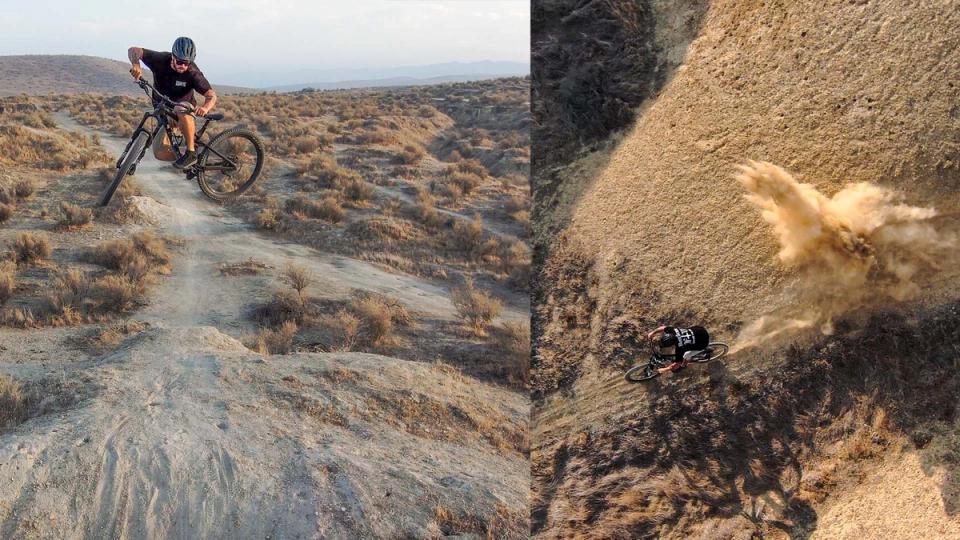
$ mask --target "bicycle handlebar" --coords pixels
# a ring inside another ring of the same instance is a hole
[[[153,99],[153,97],[150,92],[152,91],[154,95],[158,96],[162,103],[172,108],[188,106],[190,107],[188,114],[193,115],[196,107],[191,103],[187,102],[175,102],[160,92],[152,85],[141,77],[141,78],[137,80],[137,84],[144,90],[147,95]]]

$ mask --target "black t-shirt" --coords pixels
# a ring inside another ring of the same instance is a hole
[[[143,49],[142,61],[154,74],[154,85],[158,91],[175,101],[193,101],[193,90],[203,94],[211,89],[210,83],[193,62],[184,73],[178,73],[170,66],[172,56],[171,52],[160,52],[147,49]]]
[[[700,351],[706,349],[709,345],[709,335],[705,328],[701,326],[694,326],[689,328],[673,327],[665,327],[664,332],[676,336],[677,340],[677,345],[675,348],[675,361],[682,361],[685,353],[689,351]]]

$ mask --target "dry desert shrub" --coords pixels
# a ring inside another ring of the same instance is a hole
[[[300,296],[293,292],[284,290],[275,292],[267,303],[256,309],[253,316],[255,320],[263,326],[274,328],[280,327],[285,323],[291,321],[298,323],[302,323],[306,313],[306,307]]]
[[[108,326],[102,329],[93,336],[87,340],[88,346],[99,353],[115,348],[118,345],[128,336],[138,333],[146,329],[147,325],[141,321],[130,320]]]
[[[22,199],[28,199],[34,194],[36,187],[36,183],[33,179],[26,178],[18,180],[14,187],[14,191],[17,198]]]
[[[345,212],[337,198],[331,195],[318,202],[302,194],[299,194],[285,202],[285,211],[296,217],[306,217],[323,220],[332,223],[339,223],[345,218]]]
[[[34,264],[48,258],[52,252],[52,247],[48,236],[44,233],[25,232],[20,234],[9,244],[13,254],[13,258],[17,263]]]
[[[480,178],[481,181],[489,174],[485,166],[477,159],[465,159],[459,161],[451,167],[455,170],[462,173],[471,174]]]
[[[269,230],[281,230],[283,223],[281,219],[279,211],[277,208],[268,206],[257,213],[253,219],[254,224],[259,228]]]
[[[390,245],[403,240],[411,238],[414,234],[414,227],[409,221],[387,216],[376,216],[352,222],[347,228],[346,232],[364,242],[375,243]]]
[[[295,290],[302,304],[304,300],[303,291],[316,281],[311,270],[303,266],[292,263],[287,265],[283,271],[283,278],[291,288]]]
[[[350,178],[344,183],[343,188],[344,195],[351,201],[356,202],[360,202],[368,200],[372,198],[374,192],[374,188],[357,175]]]
[[[380,345],[389,339],[393,330],[393,317],[389,304],[378,298],[370,296],[356,300],[350,306],[360,319],[363,338],[364,342],[369,345]]]
[[[265,355],[276,354],[287,354],[293,350],[293,341],[298,329],[297,324],[292,321],[285,321],[279,328],[273,329],[265,329],[258,335],[257,340],[256,348],[258,352]]]
[[[321,324],[331,335],[332,341],[331,350],[335,350],[348,351],[353,349],[358,341],[360,330],[361,322],[359,318],[347,310],[342,309],[331,315],[326,315],[321,318]]]
[[[475,214],[474,219],[470,220],[459,219],[455,220],[449,234],[450,240],[454,248],[460,251],[471,254],[476,253],[483,243],[484,231],[484,227],[482,218],[479,214]]]
[[[151,272],[160,273],[169,273],[169,263],[172,257],[165,240],[157,237],[149,231],[141,231],[133,235],[128,239],[113,240],[101,244],[95,248],[89,258],[91,262],[125,274],[132,279],[139,280]]]
[[[531,351],[531,340],[530,325],[528,321],[507,321],[499,325],[497,336],[497,345],[499,350],[503,351],[510,376],[514,380],[524,383],[528,380],[528,373]]]
[[[32,328],[37,326],[36,320],[32,312],[29,308],[13,308],[9,307],[0,311],[0,326],[5,326],[17,328]]]
[[[483,291],[476,289],[471,278],[467,278],[462,286],[453,290],[451,296],[452,302],[457,311],[458,317],[462,319],[466,327],[478,336],[485,336],[487,327],[494,318],[501,312],[502,302]]]
[[[123,312],[131,309],[142,296],[144,290],[142,285],[125,275],[107,275],[94,281],[90,289],[89,293],[96,310],[102,312]]]
[[[11,261],[2,261],[0,264],[0,305],[4,304],[12,296],[16,286],[16,265]]]
[[[15,211],[15,207],[11,204],[0,203],[0,223],[4,223],[8,221],[13,215]]]
[[[60,209],[61,216],[57,226],[62,229],[76,229],[87,225],[92,221],[93,213],[90,208],[86,208],[67,202],[61,202]]]
[[[426,155],[426,151],[418,145],[410,144],[404,146],[404,148],[402,152],[396,156],[395,161],[397,163],[407,165],[415,165],[422,161]]]
[[[0,430],[10,428],[22,422],[26,419],[28,401],[26,393],[19,381],[5,374],[0,374]]]
[[[416,209],[415,213],[416,219],[425,225],[432,228],[439,226],[441,222],[439,214],[435,207],[436,201],[434,197],[426,190],[419,190],[416,199]]]
[[[455,201],[460,196],[455,196],[457,192],[462,196],[468,195],[477,187],[482,183],[483,179],[474,173],[448,169],[445,178],[445,189],[451,195],[447,195]]]

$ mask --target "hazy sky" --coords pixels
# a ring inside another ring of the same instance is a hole
[[[321,1],[279,0],[172,0],[125,2],[114,0],[57,1],[43,0],[17,1],[0,0],[0,55],[23,54],[83,54],[125,60],[127,47],[134,45],[166,51],[179,34],[193,37],[198,47],[197,62],[209,78],[244,72],[279,72],[292,70],[415,65],[457,61],[502,60],[529,62],[529,0],[325,0]]]

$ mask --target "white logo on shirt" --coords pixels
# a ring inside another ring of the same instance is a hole
[[[694,334],[691,329],[681,328],[677,328],[675,331],[678,341],[678,346],[692,345],[694,342]]]
[[[186,85],[186,81],[182,81],[179,80],[175,81],[175,86],[180,86],[185,87]]]

